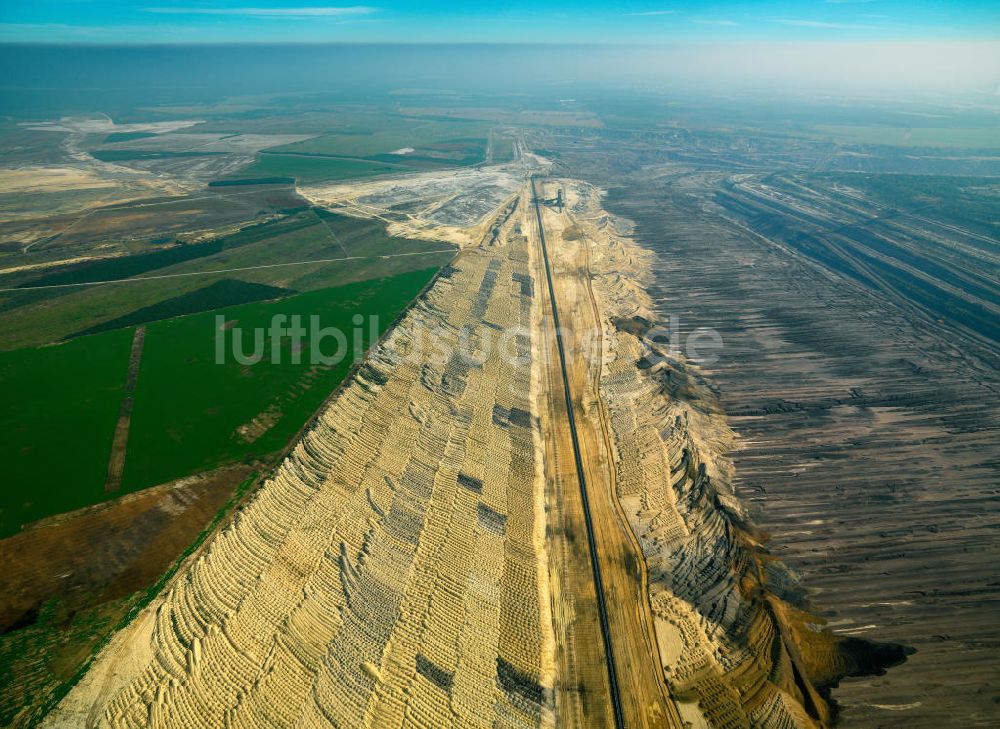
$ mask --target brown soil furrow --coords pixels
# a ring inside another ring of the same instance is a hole
[[[118,419],[115,430],[108,468],[108,472],[104,491],[108,493],[114,493],[120,489],[126,454],[129,429],[134,402],[134,395],[137,382],[146,331],[145,326],[139,324],[134,332],[127,371],[124,394]]]

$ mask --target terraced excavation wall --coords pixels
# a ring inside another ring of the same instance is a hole
[[[630,241],[626,222],[614,219],[601,209],[599,192],[587,184],[564,181],[574,234],[560,244],[568,251],[574,246],[590,246],[588,275],[603,319],[605,345],[600,389],[614,432],[617,497],[639,542],[648,567],[648,589],[664,675],[682,718],[699,727],[817,727],[832,724],[832,709],[818,688],[849,674],[872,669],[872,655],[891,662],[902,657],[902,647],[845,640],[820,627],[821,620],[792,606],[782,596],[793,581],[785,567],[767,553],[760,536],[731,492],[732,465],[724,455],[737,444],[714,394],[696,369],[668,348],[663,327],[656,336],[646,336],[659,325],[644,287],[650,254]]]
[[[151,661],[103,706],[103,722],[111,726],[232,727],[291,726],[540,726],[551,722],[551,645],[544,550],[535,416],[532,412],[530,327],[533,297],[526,240],[503,233],[486,246],[463,252],[376,351],[255,497],[174,584],[156,609]],[[454,354],[461,338],[472,353],[484,332],[524,326],[505,352],[495,345],[479,363]],[[411,356],[419,335],[424,337],[425,355]]]

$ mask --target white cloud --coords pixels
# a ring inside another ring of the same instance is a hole
[[[301,7],[279,8],[251,7],[219,8],[167,7],[155,7],[143,8],[146,12],[168,14],[223,15],[230,16],[242,16],[276,18],[304,18],[337,17],[356,15],[365,15],[377,12],[377,8],[366,6],[350,6],[336,7],[328,6],[326,7]]]
[[[0,23],[0,41],[7,42],[30,41],[100,41],[105,42],[120,39],[123,35],[130,38],[149,33],[150,29],[148,25],[124,25],[102,26],[76,25],[60,23]],[[155,30],[170,37],[182,34],[186,29],[182,26],[176,26],[168,24],[158,24]]]
[[[0,23],[0,30],[53,30],[76,29],[86,26],[76,26],[59,23],[5,23]]]
[[[769,18],[770,22],[791,26],[822,29],[853,30],[873,30],[877,27],[870,25],[842,23],[818,21],[803,19],[779,18]]]
[[[736,21],[725,19],[694,19],[695,24],[696,23],[707,25],[725,26],[730,27],[740,25]]]

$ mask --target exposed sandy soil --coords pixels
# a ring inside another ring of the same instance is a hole
[[[153,176],[146,173],[105,163],[86,157],[77,166],[67,167],[32,166],[13,168],[0,168],[0,186],[5,192],[3,203],[0,207],[0,222],[37,220],[37,230],[32,237],[29,231],[23,231],[16,237],[22,240],[42,237],[47,234],[46,227],[53,227],[54,217],[78,213],[108,205],[161,195],[182,194],[192,188],[178,182]],[[72,219],[66,219],[63,225],[72,223]]]
[[[145,132],[159,134],[178,130],[199,124],[202,120],[173,120],[169,121],[122,124],[117,124],[109,117],[104,115],[93,117],[64,117],[57,121],[24,123],[25,127],[33,130],[90,134],[124,132]]]
[[[134,403],[134,396],[145,338],[146,327],[141,325],[136,327],[134,331],[127,372],[124,395],[121,403],[120,412],[116,425],[109,462],[105,488],[106,493],[116,492],[121,487],[121,480],[124,469],[129,431]]]
[[[0,169],[0,187],[6,193],[26,193],[53,192],[69,190],[108,188],[114,187],[115,183],[96,174],[92,170],[63,167],[30,166],[28,167]]]
[[[640,547],[622,513],[615,493],[616,471],[612,459],[611,434],[598,390],[602,358],[592,356],[591,346],[600,352],[601,317],[590,289],[585,248],[570,249],[560,243],[568,226],[566,218],[550,207],[542,215],[551,263],[581,452],[592,527],[599,551],[604,597],[625,726],[683,726],[660,670],[653,620],[645,586],[644,560]],[[571,725],[614,726],[602,634],[594,610],[594,575],[587,544],[587,528],[578,472],[575,466],[558,354],[550,348],[546,358],[546,384],[543,397],[548,400],[541,427],[547,442],[546,465],[550,469],[549,494],[553,583],[561,585],[555,621],[560,636],[561,679],[556,697],[559,719]],[[535,248],[541,250],[533,206],[523,224]],[[551,345],[554,341],[552,314],[546,307],[539,324]],[[541,296],[547,293],[544,267],[535,266]],[[537,195],[546,197],[546,186],[538,183]]]
[[[526,155],[521,161],[507,165],[460,170],[409,174],[369,181],[300,187],[300,193],[312,203],[343,214],[377,218],[387,223],[390,235],[428,240],[438,240],[462,246],[481,242],[479,238],[469,235],[469,229],[478,227],[506,201],[516,195],[523,185],[527,173],[544,165],[544,160]]]
[[[8,267],[0,269],[0,275],[32,270],[36,270],[75,263],[80,263],[91,260],[96,260],[102,257],[98,256],[80,256],[43,262]]]
[[[145,132],[163,133],[196,125],[198,121],[176,121],[141,124],[117,125],[108,117],[68,117],[57,121],[27,124],[29,129],[68,133],[60,145],[73,161],[72,166],[60,165],[56,166],[34,165],[0,169],[0,186],[5,192],[3,204],[0,208],[0,222],[82,212],[104,205],[160,195],[179,195],[195,188],[180,175],[165,176],[123,165],[99,161],[90,155],[83,146],[88,134],[119,132]],[[44,235],[41,231],[37,237],[28,237],[23,233],[18,237],[28,243]]]

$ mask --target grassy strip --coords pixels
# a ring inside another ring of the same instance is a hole
[[[51,286],[117,280],[133,277],[159,269],[218,254],[225,250],[246,245],[274,236],[309,227],[315,224],[313,216],[299,216],[294,214],[297,210],[290,209],[282,212],[288,217],[248,225],[235,233],[208,242],[180,245],[147,253],[103,259],[70,266],[25,282],[22,286]]]
[[[223,152],[174,151],[144,150],[117,150],[99,150],[91,152],[91,156],[101,161],[110,162],[137,160],[151,160],[196,157],[218,156],[224,154]]]
[[[296,180],[292,177],[283,177],[276,176],[272,177],[250,178],[223,180],[215,180],[208,183],[208,187],[249,186],[261,185],[294,184]]]
[[[121,142],[154,137],[159,136],[155,133],[149,132],[116,132],[108,135],[104,138],[103,143],[112,143]]]
[[[289,289],[233,279],[223,279],[205,287],[137,309],[124,315],[81,331],[73,336],[80,336],[191,314],[258,301],[282,298],[299,293]]]

